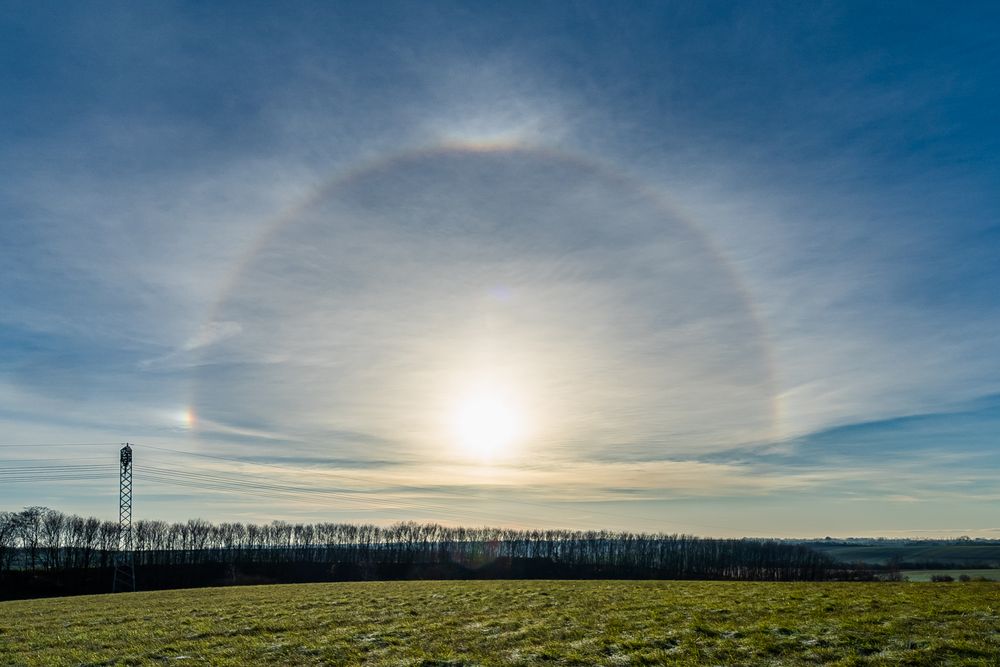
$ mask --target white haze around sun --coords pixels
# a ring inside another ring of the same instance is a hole
[[[489,462],[602,457],[666,456],[717,449],[766,438],[770,434],[772,394],[765,350],[749,308],[727,269],[695,231],[622,178],[578,160],[527,150],[470,151],[453,149],[405,156],[370,168],[329,189],[266,238],[214,315],[220,321],[239,323],[240,332],[205,349],[199,366],[194,400],[199,418],[215,424],[266,430],[323,443],[332,454]]]

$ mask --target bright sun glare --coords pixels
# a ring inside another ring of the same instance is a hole
[[[509,453],[509,449],[525,436],[525,422],[523,414],[509,397],[498,391],[483,390],[465,396],[456,404],[452,417],[452,427],[459,444],[466,453],[482,460],[491,460]]]

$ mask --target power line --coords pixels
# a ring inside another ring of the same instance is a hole
[[[58,463],[67,462],[74,464],[80,461],[101,461],[107,463],[108,456],[99,456],[81,457],[75,456],[71,458],[54,458],[50,457],[40,458],[0,458],[0,465],[12,464],[31,463],[37,462],[54,464]]]
[[[242,459],[149,445],[140,445],[145,449],[151,449],[178,454],[218,460],[246,465],[261,466],[298,473],[302,473],[302,468],[294,468],[277,464],[248,461]],[[663,521],[661,517],[653,518],[633,513],[617,513],[586,508],[583,512],[619,519],[640,519],[651,522]],[[548,509],[563,507],[569,503],[558,503],[511,498],[504,498],[503,502]],[[355,481],[370,482],[368,479],[337,472],[325,471],[306,468],[319,474]],[[732,527],[677,521],[670,521],[675,525],[699,528],[706,528],[729,531]],[[427,488],[408,485],[395,485],[397,488],[426,493]],[[608,502],[606,501],[585,501],[589,502]]]
[[[31,448],[54,447],[96,447],[101,446],[118,447],[121,443],[83,443],[75,442],[73,443],[0,443],[0,447],[9,448]]]
[[[493,516],[501,520],[508,520],[509,516],[486,511],[471,514],[457,509],[453,506],[410,500],[380,498],[364,494],[317,488],[254,482],[249,482],[229,477],[201,473],[181,472],[145,467],[136,473],[138,479],[228,493],[237,493],[241,495],[252,495],[281,500],[313,501],[332,500],[347,500],[361,505],[358,509],[370,509],[373,504],[384,509],[399,509],[429,512],[451,516],[458,516],[472,520],[477,520],[483,516]]]
[[[372,496],[371,492],[315,489],[310,487],[283,487],[273,483],[245,482],[251,478],[245,477],[243,483],[259,485],[253,486],[223,488],[226,483],[237,484],[241,481],[222,478],[214,480],[216,487],[206,486],[214,482],[210,479],[201,477],[202,487],[221,492],[234,492],[253,493],[269,492],[280,495],[264,496],[274,499],[313,499],[317,493],[342,500],[346,499],[361,502],[356,496],[363,493],[365,503],[388,508],[443,513],[449,516],[467,516],[475,519],[492,514],[486,511],[469,514],[457,510],[454,506],[399,499],[391,500]],[[138,446],[144,449],[252,466],[264,467],[299,474],[306,470],[314,474],[369,484],[371,479],[312,467],[298,468],[282,465],[146,444]],[[586,515],[597,515],[617,519],[638,519],[650,522],[662,522],[662,517],[650,517],[632,512],[620,513],[580,506],[581,503],[612,502],[605,500],[561,501],[536,501],[505,496],[502,503],[548,509],[573,507]],[[45,447],[118,447],[121,443],[0,443],[0,447],[40,448]],[[78,469],[78,476],[58,477],[51,473],[43,480],[39,477],[33,481],[82,481],[107,478],[94,471],[88,471],[92,476],[83,475],[84,470]],[[4,477],[5,469],[0,469],[0,480],[12,483],[32,482],[31,474],[47,474],[40,471]],[[176,482],[181,474],[195,474],[169,470],[149,480],[163,484]],[[669,520],[672,525],[730,531],[733,527]],[[427,487],[399,484],[395,484],[393,488],[427,494]],[[462,495],[460,490],[437,490],[441,493],[467,500],[468,494]],[[188,477],[186,486],[196,488],[197,478]],[[136,470],[137,477],[144,478],[148,476],[141,468]],[[505,515],[495,515],[504,520],[510,519]],[[68,466],[63,472],[70,472]]]
[[[113,468],[106,464],[61,464],[59,465],[51,465],[13,466],[0,468],[0,473],[7,471],[21,471],[44,470],[55,470],[70,469],[74,470],[89,469],[108,469]]]
[[[439,505],[418,501],[387,501],[367,494],[364,501],[368,503],[383,504],[388,503],[393,509],[397,508],[438,512],[453,516],[461,515],[453,505]],[[226,457],[146,445],[142,445],[143,449],[148,448],[179,454],[195,456],[249,465],[262,466],[301,474],[302,469],[274,464],[261,463]],[[371,481],[363,478],[327,471],[318,471],[313,468],[306,468],[314,473],[356,481]],[[551,509],[554,505],[515,499],[505,498],[502,502],[543,507]],[[491,514],[501,520],[508,520],[510,516],[481,511],[473,515],[465,514],[474,519]],[[396,485],[396,488],[423,493],[427,493],[428,489],[424,487],[405,485]],[[306,492],[324,492],[329,494],[334,492],[306,488]],[[339,494],[350,493],[356,494],[360,492],[339,492]],[[625,515],[619,515],[614,518],[623,518]],[[454,496],[455,492],[450,490],[450,495]],[[648,520],[653,520],[646,517],[639,517]],[[467,499],[468,495],[462,498]]]
[[[476,515],[456,511],[454,507],[410,500],[378,498],[362,491],[346,491],[287,485],[271,482],[264,483],[251,477],[180,471],[146,466],[136,473],[139,478],[162,484],[170,484],[205,490],[236,493],[281,500],[312,501],[325,499],[348,500],[359,504],[361,509],[375,505],[381,508],[431,512],[477,519]],[[116,469],[108,464],[62,464],[66,459],[8,459],[4,462],[19,463],[23,461],[39,462],[58,461],[59,465],[17,465],[0,468],[0,481],[12,483],[34,483],[42,481],[87,481],[111,478]],[[302,472],[298,469],[224,457],[216,457],[188,451],[145,445],[143,449],[153,449],[181,455],[215,458],[229,462],[270,467],[291,472]],[[111,446],[117,443],[49,443],[32,445],[5,443],[7,447]],[[490,516],[490,512],[480,512],[478,516]],[[323,474],[332,474],[325,471],[314,471]],[[494,515],[505,520],[506,516]]]

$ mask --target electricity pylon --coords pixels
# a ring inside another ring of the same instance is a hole
[[[113,592],[128,591],[135,591],[135,576],[133,556],[132,523],[132,447],[126,442],[120,451],[120,493],[119,516],[119,539],[118,550],[115,556],[115,566],[113,580]]]

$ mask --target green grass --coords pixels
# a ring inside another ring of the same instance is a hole
[[[1000,581],[1000,569],[943,569],[939,570],[905,570],[900,573],[910,581],[917,582],[926,582],[931,581],[931,577],[935,575],[948,575],[958,580],[960,576],[965,575],[974,578],[982,577],[994,581]]]
[[[0,664],[217,664],[351,664],[406,665],[510,664],[623,665],[627,664],[746,665],[1000,665],[1000,584],[839,583],[607,582],[498,581],[494,582],[382,582],[266,586],[155,592],[0,603]]]

